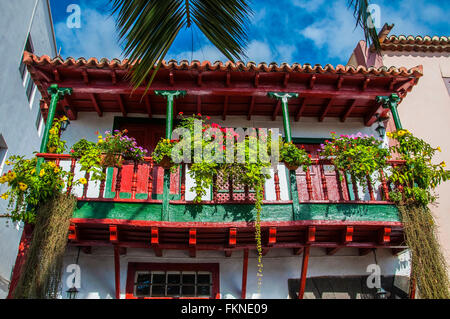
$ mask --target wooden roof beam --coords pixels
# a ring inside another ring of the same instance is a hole
[[[345,122],[346,120],[349,116],[353,110],[356,106],[358,102],[358,100],[356,99],[354,99],[349,106],[345,112],[340,118],[341,122]]]
[[[62,101],[62,104],[65,112],[69,120],[76,120],[77,118],[77,110],[72,106],[72,102],[69,95],[65,95]]]
[[[152,118],[152,110],[150,102],[150,99],[148,94],[146,94],[144,98],[144,101],[146,108],[149,118]]]
[[[371,80],[369,79],[371,78],[366,77],[363,83],[362,89],[364,92],[367,88]]]
[[[332,106],[334,101],[332,98],[330,98],[327,104],[323,110],[321,116],[319,118],[319,122],[322,122],[326,116],[328,112]]]
[[[116,70],[111,70],[111,79],[113,84],[117,84],[117,77]]]
[[[337,82],[336,86],[337,90],[340,90],[344,81],[344,77],[341,75],[340,75]]]
[[[259,81],[260,75],[258,71],[255,75],[254,83],[254,87],[257,88],[259,85]]]
[[[81,73],[82,73],[83,80],[86,85],[90,84],[89,83],[89,76],[87,70],[88,69],[83,69]]]
[[[56,82],[60,82],[61,80],[61,79],[58,69],[54,69],[53,71],[54,77]]]
[[[90,98],[99,117],[102,117],[103,113],[101,109],[97,100],[96,94],[95,93],[91,93],[90,96]]]
[[[224,98],[224,107],[222,116],[222,120],[226,120],[227,111],[228,109],[228,104],[229,98],[230,97],[226,96]]]
[[[301,104],[300,105],[295,116],[295,120],[296,122],[299,121],[300,117],[301,117],[303,112],[306,107],[307,98],[306,100],[306,98],[302,98]]]
[[[281,107],[281,100],[279,99],[278,98],[276,104],[272,117],[272,121],[275,121]]]
[[[256,97],[252,96],[250,101],[250,105],[248,113],[247,120],[251,120],[251,117],[253,113],[254,109],[255,102],[255,98]]]
[[[309,88],[312,89],[313,89],[317,78],[316,75],[312,75],[309,82]]]
[[[151,227],[151,245],[157,257],[162,257],[162,251],[159,247],[159,231],[158,227]]]
[[[127,113],[125,103],[121,94],[118,94],[117,97],[117,101],[119,105],[119,107],[121,111],[123,116],[126,117],[127,115]]]
[[[282,84],[285,89],[287,87],[290,76],[290,73],[285,73],[284,79],[283,80],[283,84]]]
[[[196,108],[197,110],[197,114],[201,114],[202,112],[202,106],[201,95],[198,95],[197,98],[197,104]]]

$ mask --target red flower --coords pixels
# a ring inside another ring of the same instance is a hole
[[[73,153],[75,152],[72,148],[70,152]]]
[[[183,115],[183,112],[179,112],[178,115]]]
[[[197,116],[201,117],[202,116],[201,113],[198,113]]]
[[[311,158],[312,158],[311,154],[308,154],[308,157]]]
[[[209,120],[211,119],[210,116],[206,116],[206,119]]]

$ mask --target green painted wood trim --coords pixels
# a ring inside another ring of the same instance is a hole
[[[344,221],[379,221],[400,222],[399,211],[395,205],[382,205],[360,204],[300,204],[300,213],[294,216],[294,220],[321,220]]]
[[[365,221],[388,222],[400,222],[398,210],[395,205],[345,204],[299,204],[299,213],[294,213],[292,204],[284,204],[262,205],[262,221],[294,221],[313,220],[336,221]],[[232,222],[253,221],[256,214],[254,205],[250,204],[192,205],[182,205],[174,204],[169,206],[169,215],[168,220],[174,222]],[[152,221],[162,221],[161,214],[161,208],[162,204],[134,203],[92,202],[79,201],[72,217],[76,218],[133,220]]]
[[[298,137],[294,137],[292,138],[292,142],[295,144],[323,144],[327,139],[331,139],[331,135],[329,138],[312,138]]]

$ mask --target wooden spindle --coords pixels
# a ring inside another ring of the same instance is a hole
[[[184,201],[185,199],[185,191],[186,185],[185,187],[186,173],[186,168],[185,164],[181,164],[181,171],[182,169],[181,178],[181,183],[180,190],[181,200]]]
[[[217,182],[217,176],[215,173],[213,176],[213,186],[212,184],[213,192],[212,199],[213,201],[217,201],[218,197]]]
[[[274,173],[274,181],[275,187],[276,199],[278,202],[281,198],[280,186],[278,170],[275,170]]]
[[[132,185],[131,186],[131,199],[134,200],[136,199],[137,187],[137,176],[138,168],[138,164],[135,160],[133,167]]]
[[[249,195],[249,189],[248,185],[245,185],[244,188],[245,201],[249,201],[250,200]]]
[[[382,186],[382,190],[384,195],[384,199],[387,201],[389,201],[390,200],[388,187],[387,184],[384,172],[380,169],[379,173],[380,173],[381,180]]]
[[[351,178],[352,184],[354,196],[355,197],[354,200],[357,201],[359,200],[358,189],[355,176],[352,173]]]
[[[307,188],[309,200],[313,200],[313,191],[311,178],[310,169],[308,166],[306,173],[306,178]]]
[[[228,182],[229,184],[229,200],[232,201],[234,200],[233,191],[233,182],[231,177],[230,177]]]
[[[74,174],[76,163],[76,159],[74,158],[72,158],[71,161],[70,175],[72,178],[72,184],[73,182]],[[67,190],[67,194],[70,194],[72,189],[72,185],[71,185],[69,186],[68,186]]]
[[[323,165],[321,164],[319,165],[321,177],[322,189],[323,190],[324,200],[328,200],[328,190],[327,185],[326,178]]]
[[[339,200],[342,201],[344,200],[344,196],[343,191],[341,178],[339,170],[335,167],[335,172],[336,180],[339,196]]]
[[[87,183],[83,185],[83,193],[82,198],[85,199],[87,198],[87,192],[89,183],[90,173],[88,172],[86,172],[85,176],[86,182]]]
[[[105,184],[105,179],[102,179],[100,183],[99,195],[99,199],[103,199],[104,198]],[[106,176],[106,167],[104,167],[102,171],[103,176]]]
[[[148,163],[147,164],[149,169],[148,170],[148,187],[147,191],[148,195],[148,201],[152,200],[153,186],[153,160],[152,160]]]
[[[120,199],[121,180],[122,178],[122,167],[118,167],[117,170],[116,180],[115,191],[115,195],[114,199]]]
[[[368,191],[369,191],[370,199],[371,201],[375,201],[375,198],[372,184],[370,176],[366,176]]]

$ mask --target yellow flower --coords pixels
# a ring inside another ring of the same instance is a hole
[[[23,183],[19,183],[19,186],[20,190],[24,191],[29,187],[27,185]]]
[[[0,197],[1,198],[5,200],[8,199],[9,195],[6,193],[5,193],[1,196]]]
[[[99,139],[98,142],[100,144],[104,142],[103,139]]]
[[[387,132],[386,135],[391,138],[393,135],[391,132]]]
[[[53,168],[57,166],[56,165],[54,162],[48,162],[48,165]]]
[[[437,151],[442,152],[440,147],[438,146],[436,149]]]
[[[9,165],[14,164],[8,160],[4,163],[7,165]]]
[[[444,161],[440,163],[441,168],[442,167],[446,167],[446,165],[445,161]]]
[[[65,116],[64,116],[59,120],[63,121],[67,121],[69,119]]]
[[[45,172],[45,170],[43,169],[41,169],[39,175],[40,177],[44,176]]]
[[[102,135],[98,135],[98,139],[102,139],[103,138]]]
[[[33,175],[36,173],[36,169],[33,169],[31,172],[32,176]]]
[[[56,173],[60,172],[60,169],[57,167],[54,168],[54,173]]]
[[[49,133],[53,135],[56,135],[57,134],[54,128],[53,128],[49,130]]]
[[[87,182],[86,178],[81,178],[80,177],[79,182],[84,185],[88,183]]]
[[[17,176],[15,172],[10,172],[7,174],[8,176],[9,181],[13,181],[16,177]]]
[[[0,184],[3,184],[7,182],[8,181],[6,176],[2,176],[1,178],[0,176]]]

